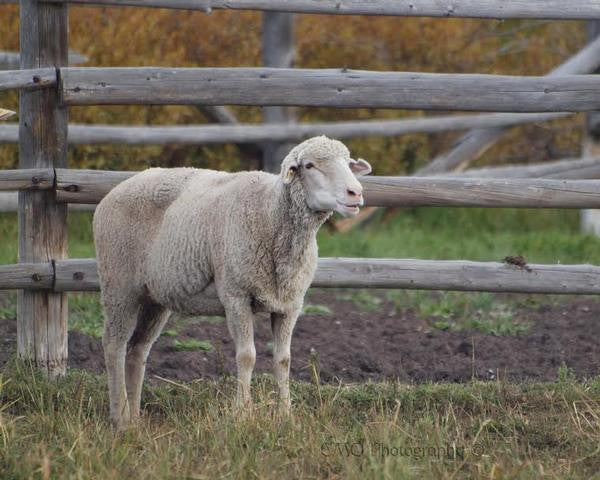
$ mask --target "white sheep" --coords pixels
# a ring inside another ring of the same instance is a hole
[[[362,188],[355,175],[369,174],[371,167],[365,160],[353,160],[344,144],[322,136],[307,140],[295,147],[283,161],[280,175],[258,172],[228,173],[194,168],[148,169],[119,184],[99,203],[94,216],[94,232],[103,304],[106,316],[103,342],[108,379],[111,421],[119,428],[139,416],[141,392],[147,356],[171,312],[187,314],[225,314],[229,331],[235,343],[238,380],[236,406],[244,409],[250,405],[250,382],[255,360],[253,325],[257,311],[270,313],[273,336],[274,372],[280,392],[280,408],[284,413],[290,410],[289,379],[291,334],[302,307],[304,296],[313,278],[317,263],[316,232],[334,210],[348,216],[356,214],[363,203]]]

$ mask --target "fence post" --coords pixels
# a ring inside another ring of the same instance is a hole
[[[294,39],[294,15],[290,13],[272,12],[263,12],[263,30],[262,34],[263,48],[263,64],[267,67],[289,68],[293,66],[295,54]],[[264,145],[263,156],[263,170],[274,173],[279,172],[281,162],[294,145],[289,142],[269,142]],[[264,122],[269,123],[292,123],[295,119],[290,107],[264,107]]]
[[[589,112],[586,116],[586,123],[583,134],[582,157],[591,156],[600,156],[600,112]],[[581,211],[581,228],[582,232],[600,236],[600,210],[585,209]],[[589,21],[587,25],[588,34],[588,38],[590,42],[594,41],[600,34],[600,21]],[[599,74],[600,70],[594,73]]]
[[[53,293],[40,290],[22,290],[18,296],[17,329],[19,357],[32,361],[44,372],[52,376],[66,373],[67,353],[67,296],[63,293]],[[66,167],[68,115],[67,108],[60,105],[59,88],[48,88],[32,91],[22,91],[20,95],[19,128],[19,168]],[[49,262],[67,257],[67,206],[56,204],[54,191],[24,191],[19,193],[19,262]],[[66,4],[39,2],[35,0],[20,0],[20,68],[67,66],[68,32],[68,12]]]

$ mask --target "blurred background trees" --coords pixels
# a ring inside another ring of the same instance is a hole
[[[585,26],[579,22],[557,22],[522,20],[509,21],[297,15],[297,68],[344,68],[432,72],[543,75],[580,49],[586,43]],[[90,58],[86,66],[166,66],[189,67],[227,66],[261,66],[261,13],[217,11],[209,15],[199,12],[130,8],[92,8],[72,7],[70,15],[70,47]],[[158,146],[138,147],[89,145],[70,147],[70,166],[76,168],[135,170],[153,166],[192,166],[231,170],[258,168],[258,159],[247,158],[236,146]],[[578,115],[565,119],[515,128],[478,160],[477,165],[536,162],[579,155],[583,117]],[[352,150],[372,163],[377,174],[402,174],[411,172],[451,146],[461,132],[439,134],[416,134],[397,137],[356,139],[348,142]],[[157,125],[208,123],[208,119],[194,106],[101,106],[70,108],[70,121],[78,123]],[[432,115],[432,113],[394,110],[299,108],[296,113],[300,122],[333,121]],[[0,50],[18,50],[18,6],[2,5],[0,9]],[[0,144],[0,168],[15,168],[18,162],[17,146]],[[231,107],[241,122],[261,122],[261,108]],[[5,108],[19,110],[16,93],[0,94],[0,104]]]

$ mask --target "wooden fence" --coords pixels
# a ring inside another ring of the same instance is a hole
[[[318,2],[311,0],[94,0],[51,1],[20,0],[20,70],[0,72],[0,89],[21,88],[19,136],[20,170],[0,172],[0,190],[19,191],[19,264],[0,267],[0,288],[18,288],[18,355],[31,359],[51,375],[65,372],[67,352],[67,291],[99,289],[95,261],[66,259],[66,231],[67,203],[94,204],[133,172],[76,171],[67,169],[68,107],[76,105],[144,104],[189,104],[214,106],[213,114],[223,116],[220,105],[361,107],[512,112],[504,116],[478,116],[496,128],[533,119],[513,112],[535,112],[547,119],[570,112],[600,110],[600,78],[571,73],[589,73],[599,66],[597,45],[583,50],[574,62],[582,68],[565,69],[545,77],[438,74],[273,68],[68,68],[67,3],[98,5],[122,5],[199,9],[249,9],[306,13],[498,18],[600,19],[600,3],[596,0],[452,0],[326,0]],[[313,285],[323,287],[351,287],[444,289],[550,293],[600,294],[600,266],[530,265],[523,267],[500,263],[378,259],[321,259]],[[367,204],[382,206],[467,206],[547,208],[600,208],[600,181],[589,180],[502,178],[463,178],[430,177],[367,177],[363,180]],[[200,132],[216,142],[222,137],[208,126],[173,131],[129,129],[123,133],[103,127],[74,126],[70,142],[106,141],[123,141],[152,132],[154,142],[181,141]],[[285,126],[266,125],[262,127],[233,126],[225,133],[237,141],[260,138],[295,140],[317,132],[320,126],[300,127],[301,133],[288,131]],[[435,128],[428,118],[395,122],[396,131],[431,131]],[[331,135],[352,134],[353,125],[329,125]],[[475,117],[460,116],[444,121],[465,126]],[[581,169],[597,168],[597,159],[582,159]],[[373,122],[374,131],[383,127]]]

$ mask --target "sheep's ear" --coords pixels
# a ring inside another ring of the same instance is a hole
[[[285,184],[290,183],[296,175],[298,171],[299,167],[299,156],[297,151],[292,150],[285,158],[282,163],[281,170],[281,175]]]
[[[352,158],[349,165],[350,169],[355,175],[360,176],[366,175],[371,173],[372,169],[371,165],[366,161],[362,159],[354,160]]]
[[[288,167],[285,173],[284,178],[284,183],[289,183],[292,181],[298,170],[298,165],[294,164]]]

